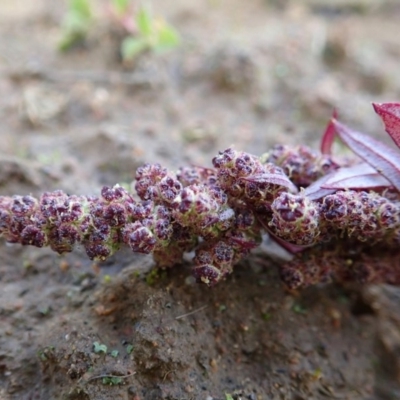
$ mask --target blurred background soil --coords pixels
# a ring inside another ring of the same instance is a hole
[[[292,0],[153,0],[153,10],[180,31],[181,46],[163,55],[149,52],[128,65],[121,63],[118,43],[102,12],[107,1],[95,1],[98,21],[85,43],[64,54],[57,51],[66,3],[59,0],[0,0],[0,195],[25,194],[61,189],[71,194],[98,194],[102,186],[131,182],[136,168],[145,162],[158,162],[173,169],[188,164],[211,166],[212,156],[230,146],[259,155],[275,143],[318,145],[318,140],[334,108],[338,110],[341,120],[359,130],[385,139],[380,121],[373,112],[370,102],[400,101],[400,3],[396,0]],[[81,249],[61,258],[47,249],[23,248],[0,242],[0,399],[13,399],[170,399],[238,400],[243,399],[400,399],[400,290],[379,285],[367,288],[328,286],[316,287],[297,293],[287,293],[277,278],[274,261],[262,248],[237,267],[231,278],[212,289],[193,283],[189,263],[163,272],[148,272],[153,265],[151,257],[133,255],[125,249],[103,263],[91,263]]]

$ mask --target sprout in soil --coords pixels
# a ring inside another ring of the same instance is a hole
[[[120,45],[119,52],[126,63],[135,60],[140,54],[147,52],[159,53],[171,49],[175,48],[179,45],[180,37],[177,31],[161,17],[153,15],[152,11],[149,6],[143,5],[137,5],[135,1],[129,0],[110,0],[106,6],[105,21],[109,21],[110,28],[114,33],[118,33],[118,39],[120,39]],[[93,4],[90,0],[69,0],[62,26],[62,34],[59,46],[60,51],[67,51],[75,46],[84,42],[95,24],[95,10]]]

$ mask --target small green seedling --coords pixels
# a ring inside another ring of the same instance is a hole
[[[121,384],[123,381],[124,380],[120,377],[108,376],[102,378],[102,384],[105,385],[113,386]]]
[[[131,61],[141,54],[147,51],[160,52],[174,48],[179,44],[180,40],[178,32],[162,18],[154,16],[149,7],[143,5],[139,7],[136,14],[132,14],[134,8],[134,4],[132,0],[110,0],[107,15],[114,23],[123,28],[126,35],[122,41],[120,51],[124,61]],[[93,13],[93,6],[90,0],[69,0],[66,14],[63,23],[63,33],[59,45],[60,51],[66,51],[85,40],[94,22]]]
[[[135,20],[137,26],[138,32],[135,36],[131,35],[127,36],[123,41],[121,45],[121,52],[122,56],[125,61],[130,61],[137,57],[140,54],[146,51],[160,52],[174,48],[180,43],[180,37],[177,31],[163,19],[154,17],[152,13],[148,7],[142,6],[138,11]]]
[[[128,344],[126,348],[126,352],[129,354],[131,354],[133,352],[134,348],[135,347],[131,344]]]
[[[63,34],[59,44],[59,49],[62,51],[66,51],[75,45],[84,41],[91,26],[93,15],[92,8],[89,0],[69,0],[67,11],[63,23]]]
[[[105,344],[101,344],[97,341],[93,343],[93,350],[96,354],[101,353],[106,354],[107,352],[107,346]]]
[[[113,358],[117,358],[119,354],[119,351],[117,350],[112,350],[111,353],[110,353]]]

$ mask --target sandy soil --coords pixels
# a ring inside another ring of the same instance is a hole
[[[171,22],[182,35],[182,46],[167,54],[146,54],[130,67],[120,65],[117,42],[101,11],[103,2],[97,1],[99,22],[84,46],[62,55],[56,51],[65,4],[51,0],[0,1],[0,195],[35,194],[56,189],[79,194],[98,194],[102,186],[131,182],[136,168],[144,162],[159,162],[170,168],[191,164],[210,166],[213,155],[231,145],[259,155],[276,143],[318,145],[318,139],[334,107],[338,109],[342,120],[374,136],[384,132],[370,105],[371,101],[400,100],[400,46],[398,25],[400,10],[397,0],[308,1],[236,0],[153,1],[154,11]],[[400,399],[400,291],[394,288],[321,286],[296,293],[286,293],[276,275],[275,261],[262,248],[237,267],[231,278],[212,289],[192,282],[190,263],[157,273],[150,258],[121,251],[103,264],[91,263],[81,249],[61,258],[49,250],[10,246],[1,241],[0,248],[0,399],[170,399],[238,400],[243,399]]]

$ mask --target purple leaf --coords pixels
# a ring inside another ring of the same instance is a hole
[[[382,175],[377,172],[373,167],[366,163],[361,163],[353,166],[341,168],[329,175],[329,178],[322,185],[323,188],[330,189],[368,189],[388,187],[392,186],[390,182]]]
[[[245,178],[244,177],[239,179],[251,182],[264,183],[265,183],[277,185],[285,187],[295,193],[299,192],[298,191],[297,187],[294,185],[286,175],[282,174],[267,173],[267,174],[250,175],[252,176]]]
[[[330,155],[332,151],[332,146],[336,133],[332,120],[337,118],[337,112],[335,108],[332,114],[332,117],[327,126],[321,140],[320,149],[322,154]]]
[[[318,200],[318,199],[331,194],[335,192],[337,190],[332,189],[328,189],[324,188],[325,183],[329,180],[333,173],[324,176],[314,182],[305,189],[303,193],[311,200]]]
[[[388,133],[399,148],[400,148],[400,103],[384,103],[380,104],[376,103],[373,103],[374,111],[380,116],[384,123],[386,132]]]
[[[398,191],[400,191],[400,154],[390,147],[383,143],[382,143],[371,137],[351,129],[334,119],[333,118],[332,123],[337,133],[343,142],[355,153],[370,165],[375,168],[377,172],[381,174],[389,180]]]
[[[230,241],[231,241],[239,245],[244,250],[250,250],[254,249],[259,246],[259,245],[260,244],[255,241],[251,241],[244,239],[236,237],[230,237]]]

